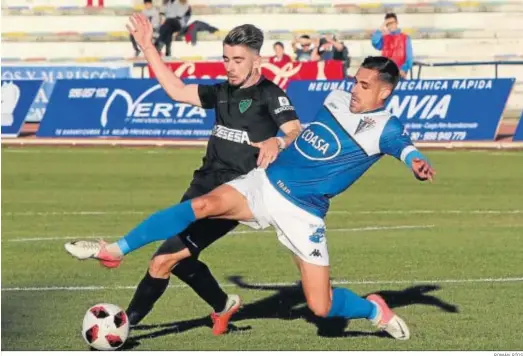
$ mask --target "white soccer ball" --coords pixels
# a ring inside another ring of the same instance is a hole
[[[129,334],[129,325],[128,318],[124,310],[115,305],[111,304],[102,303],[89,308],[84,317],[82,331],[82,335],[86,342],[92,347],[98,350],[105,351],[109,351],[116,350],[124,344]]]

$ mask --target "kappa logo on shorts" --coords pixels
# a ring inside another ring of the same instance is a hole
[[[244,99],[239,102],[239,110],[241,114],[242,114],[248,110],[252,103],[252,99]]]
[[[309,256],[316,257],[322,257],[322,255],[318,249],[314,249],[310,254]]]
[[[314,243],[318,244],[324,241],[325,237],[325,232],[326,230],[324,226],[320,226],[322,227],[318,227],[314,233],[309,237],[309,240]]]

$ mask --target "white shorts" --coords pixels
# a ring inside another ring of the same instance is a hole
[[[288,200],[270,184],[264,169],[257,168],[247,174],[227,183],[245,196],[254,218],[254,220],[240,222],[255,229],[264,229],[272,225],[276,230],[279,241],[301,259],[314,265],[329,266],[329,259],[325,232],[326,230],[324,220],[312,214],[297,206]]]

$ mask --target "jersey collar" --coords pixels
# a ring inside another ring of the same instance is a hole
[[[385,108],[383,107],[379,107],[379,108],[369,111],[358,113],[359,114],[363,115],[368,114],[372,114],[381,112],[385,110]],[[356,114],[350,111],[350,108],[349,110],[352,114]]]
[[[370,114],[377,113],[383,111],[384,111],[384,107],[381,107],[377,108],[377,109],[361,113],[364,114]]]

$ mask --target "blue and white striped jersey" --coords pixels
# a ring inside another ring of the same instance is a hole
[[[267,168],[267,176],[276,189],[296,205],[317,216],[324,217],[329,207],[329,200],[344,191],[363,175],[367,170],[385,154],[390,155],[405,162],[409,167],[413,158],[425,158],[413,145],[401,122],[384,109],[358,114],[353,113],[349,110],[351,94],[344,91],[332,91],[325,100],[323,108],[319,111],[315,119],[287,149],[280,153],[276,161]]]

